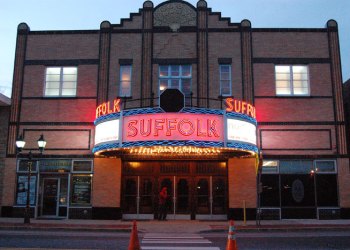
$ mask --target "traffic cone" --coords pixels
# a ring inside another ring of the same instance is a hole
[[[137,231],[137,227],[135,219],[133,222],[133,226],[130,238],[129,247],[128,245],[128,250],[141,250],[139,241]]]
[[[234,221],[232,220],[230,220],[229,228],[228,237],[226,248],[226,250],[238,250],[236,240],[236,236],[235,232]]]

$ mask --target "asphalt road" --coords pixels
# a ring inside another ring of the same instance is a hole
[[[13,230],[0,230],[0,249],[31,249],[35,248],[48,249],[113,249],[124,250],[128,248],[130,234],[117,232],[95,232],[73,231],[39,231]],[[306,231],[278,232],[237,232],[237,241],[238,249],[250,250],[267,249],[271,250],[278,249],[288,250],[289,249],[315,249],[319,250],[340,249],[350,249],[350,231],[333,230],[317,231]],[[225,249],[227,237],[227,232],[218,233],[192,234],[139,234],[139,237],[142,249],[167,250],[214,250]]]

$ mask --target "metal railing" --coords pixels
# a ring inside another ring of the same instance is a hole
[[[194,97],[192,91],[189,95],[185,96],[185,100],[184,103],[185,107],[202,108],[210,108],[223,109],[225,106],[224,100],[227,98],[233,98],[233,96],[219,96],[216,98],[208,98]],[[150,98],[139,98],[135,99],[128,97],[117,97],[121,99],[121,106],[123,110],[142,108],[151,108],[158,107],[159,105],[159,96],[155,97],[154,98],[154,93],[152,93]]]

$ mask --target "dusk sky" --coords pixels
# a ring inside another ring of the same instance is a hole
[[[107,20],[113,24],[119,24],[121,18],[128,18],[131,12],[138,12],[144,1],[140,0],[58,0],[18,0],[12,1],[0,0],[0,71],[0,92],[8,96],[11,95],[17,26],[22,22],[27,23],[31,31],[60,30],[98,30],[101,22]],[[329,18],[338,21],[342,66],[343,82],[350,78],[350,0],[247,0],[243,1],[231,0],[207,0],[208,5],[214,12],[221,12],[223,17],[230,17],[232,22],[239,22],[245,19],[250,19],[253,28],[324,28]],[[155,6],[164,1],[158,0],[153,1]],[[196,6],[197,0],[187,1]]]

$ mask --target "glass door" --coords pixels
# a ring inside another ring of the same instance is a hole
[[[196,178],[195,195],[195,202],[196,206],[195,207],[195,211],[196,215],[199,214],[211,214],[211,187],[210,178],[208,177],[198,177],[200,178]]]
[[[42,196],[42,208],[41,215],[44,216],[58,216],[58,196],[60,187],[58,186],[60,185],[59,178],[45,178],[44,177],[43,182],[42,191],[43,189]]]

